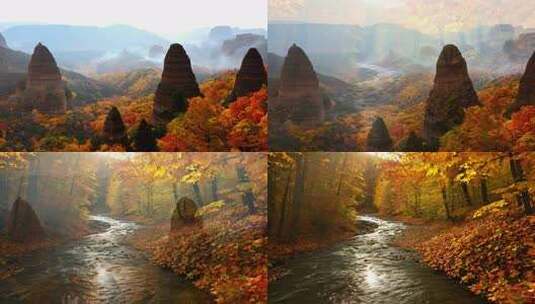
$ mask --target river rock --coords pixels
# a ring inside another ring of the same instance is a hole
[[[62,113],[66,111],[67,105],[66,89],[59,69],[53,56],[46,46],[39,43],[35,48],[28,67],[28,71],[26,87],[23,98],[23,110],[31,110],[35,109],[44,113]]]
[[[520,110],[524,106],[530,105],[535,106],[535,53],[534,51],[527,64],[525,71],[520,81],[519,89],[518,94],[515,100],[511,105],[506,113],[506,115],[510,117],[511,114]]]
[[[388,152],[392,150],[393,143],[388,130],[384,121],[381,117],[377,117],[375,121],[373,122],[372,127],[368,134],[367,141],[367,151],[380,152]]]
[[[37,240],[41,240],[45,238],[45,233],[43,228],[37,215],[29,203],[19,197],[13,204],[7,220],[7,235],[10,240],[22,242]]]
[[[109,112],[105,120],[103,130],[102,139],[105,144],[112,145],[121,145],[126,146],[128,141],[126,133],[126,129],[124,124],[120,112],[114,105]]]
[[[294,44],[289,50],[284,62],[281,73],[278,100],[279,105],[286,111],[289,119],[297,123],[314,125],[322,123],[325,118],[325,103],[319,87],[319,80],[311,62],[307,56],[303,49]]]
[[[163,71],[161,80],[156,91],[153,109],[153,123],[160,125],[165,125],[177,116],[178,114],[186,111],[188,106],[188,99],[197,96],[202,96],[195,76],[193,72],[190,59],[182,45],[178,44],[172,44],[167,53],[165,58]]]
[[[250,48],[243,60],[237,75],[235,85],[233,90],[227,99],[226,104],[234,102],[237,98],[250,95],[250,94],[259,91],[265,84],[267,87],[267,72],[260,54],[256,48]]]
[[[424,123],[424,130],[425,138],[430,142],[436,143],[438,138],[457,125],[461,124],[464,119],[464,109],[473,106],[480,105],[479,101],[471,80],[468,74],[467,65],[465,60],[457,47],[453,45],[446,45],[443,49],[437,61],[436,72],[434,84],[426,103]]]
[[[195,223],[195,215],[197,210],[197,206],[194,201],[186,197],[182,197],[177,203],[171,219],[171,231],[174,231],[184,226],[185,225],[189,225]]]

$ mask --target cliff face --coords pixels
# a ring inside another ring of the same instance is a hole
[[[23,98],[23,110],[31,110],[36,109],[41,112],[46,113],[61,113],[66,111],[67,105],[67,100],[65,90],[65,85],[62,79],[61,73],[53,56],[46,46],[39,43],[35,48],[28,67],[28,72],[25,92]]]
[[[479,101],[468,73],[466,61],[456,46],[452,45],[446,45],[443,49],[438,59],[434,84],[426,104],[424,126],[424,130],[426,139],[431,142],[435,142],[441,136],[455,126],[463,122],[464,116],[464,109],[472,106],[479,105]]]
[[[519,90],[517,97],[513,104],[511,105],[506,114],[509,116],[513,113],[521,109],[522,106],[531,105],[535,105],[535,53],[534,51],[527,64],[525,71],[520,81]]]
[[[166,124],[176,117],[178,113],[187,111],[187,99],[201,95],[200,90],[191,66],[191,61],[181,44],[173,44],[168,51],[165,58],[163,71],[161,80],[158,86],[155,97],[153,113],[153,123],[161,125]]]
[[[232,92],[225,102],[228,104],[240,97],[247,96],[261,89],[265,84],[267,87],[267,73],[261,56],[257,49],[251,47],[243,60],[240,69],[238,72],[234,88]]]
[[[301,48],[294,44],[289,50],[281,71],[280,84],[278,102],[280,106],[285,108],[288,113],[288,118],[297,123],[306,124],[315,124],[322,123],[325,118],[325,104],[319,87],[319,83],[317,75],[309,59],[305,53]]]

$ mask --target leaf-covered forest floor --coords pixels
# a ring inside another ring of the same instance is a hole
[[[155,264],[172,271],[193,281],[196,286],[211,293],[218,303],[267,303],[267,255],[266,251],[267,237],[265,231],[267,224],[267,218],[265,214],[247,215],[245,208],[232,207],[204,217],[202,223],[183,227],[169,235],[169,223],[149,225],[137,231],[130,241],[135,247],[148,253]]]
[[[410,225],[405,231],[394,243],[401,247],[415,250],[421,255],[421,261],[432,268],[443,272],[448,276],[467,286],[473,293],[485,296],[490,302],[503,303],[535,303],[535,216],[523,216],[517,212],[511,211],[505,211],[482,218],[457,223],[443,222],[434,222],[408,221]]]

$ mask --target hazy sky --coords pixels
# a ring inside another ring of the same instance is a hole
[[[269,21],[289,21],[367,25],[384,22],[398,23],[408,27],[418,29],[424,32],[453,31],[472,28],[479,25],[489,25],[501,23],[507,23],[529,27],[535,27],[535,0],[530,0],[269,0]]]
[[[0,13],[0,22],[32,22],[58,24],[85,25],[93,25],[104,26],[114,24],[126,24],[164,35],[184,33],[196,28],[207,27],[218,25],[228,25],[245,28],[260,27],[265,28],[267,24],[267,0],[129,0],[14,0],[3,3]]]

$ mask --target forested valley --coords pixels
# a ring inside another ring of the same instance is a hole
[[[0,302],[10,301],[64,303],[96,302],[221,303],[267,302],[267,256],[265,251],[267,216],[267,182],[266,155],[258,153],[1,153],[0,159]]]
[[[535,192],[535,153],[314,153],[270,153],[268,162],[269,218],[268,222],[270,282],[269,303],[382,303],[394,300],[401,303],[531,303],[535,300],[533,262],[535,221],[533,196]]]

